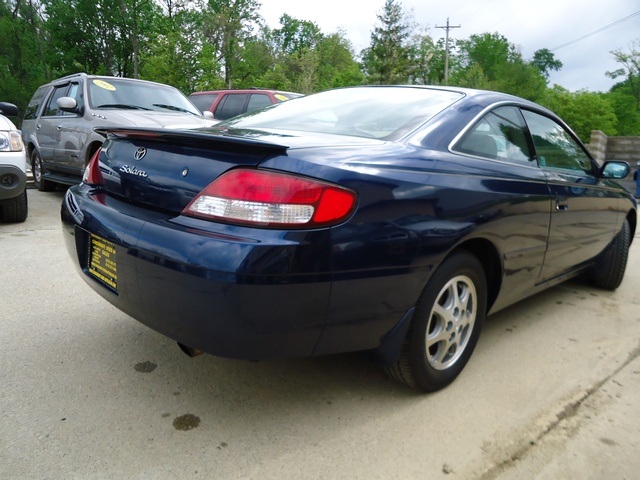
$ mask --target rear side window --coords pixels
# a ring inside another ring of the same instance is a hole
[[[203,112],[208,111],[218,97],[218,94],[199,94],[197,95],[190,95],[189,99],[196,107],[199,110]]]
[[[530,163],[533,158],[527,139],[525,122],[518,108],[511,106],[497,108],[489,112],[470,129],[454,147],[455,151],[485,158],[494,159],[524,164]]]
[[[214,117],[217,119],[225,120],[238,115],[244,112],[244,107],[247,100],[248,94],[226,94],[221,100],[214,113]]]
[[[272,104],[272,102],[268,95],[264,94],[251,94],[249,100],[246,110],[248,112],[254,110],[260,109]]]
[[[24,120],[28,120],[36,118],[40,106],[46,94],[51,87],[49,86],[40,86],[36,91],[30,101],[25,111],[24,116]]]
[[[549,169],[568,170],[573,172],[592,173],[592,167],[591,160],[576,140],[559,124],[550,118],[524,109],[523,114],[533,138],[539,165],[544,168]]]

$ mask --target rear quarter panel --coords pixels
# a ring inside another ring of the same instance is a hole
[[[288,170],[333,181],[358,192],[359,202],[355,214],[348,222],[332,229],[333,283],[326,330],[315,353],[374,348],[416,302],[433,272],[450,252],[470,241],[479,240],[488,242],[494,250],[486,254],[499,260],[501,275],[498,283],[510,285],[508,289],[501,289],[496,304],[510,303],[529,294],[533,289],[542,267],[549,225],[550,201],[544,175],[539,169],[465,157],[418,147],[384,143],[362,154],[362,148],[338,148],[334,150],[290,150],[288,157],[278,157],[263,163],[262,167]]]

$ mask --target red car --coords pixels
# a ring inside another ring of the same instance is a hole
[[[190,95],[189,99],[197,108],[203,112],[209,111],[213,113],[214,118],[218,120],[225,120],[247,112],[259,109],[273,104],[280,103],[295,98],[303,96],[302,94],[282,91],[262,89],[247,89],[245,90],[222,90],[195,92]]]

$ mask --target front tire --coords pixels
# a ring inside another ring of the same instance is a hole
[[[449,258],[438,268],[429,281],[417,303],[410,328],[398,361],[388,371],[391,376],[418,390],[432,392],[446,387],[459,375],[468,361],[477,343],[486,313],[487,291],[485,272],[479,260],[473,255],[465,251],[460,251]]]
[[[55,183],[45,179],[44,178],[45,171],[43,163],[42,158],[38,151],[34,149],[31,156],[31,162],[32,170],[34,181],[36,188],[40,191],[46,192],[55,190],[56,186]]]
[[[28,213],[28,202],[26,189],[19,196],[9,199],[4,200],[0,202],[0,210],[1,208],[0,219],[4,222],[12,222],[14,223],[23,222],[27,219]]]

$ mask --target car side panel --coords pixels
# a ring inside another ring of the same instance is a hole
[[[313,151],[293,152],[287,161],[280,157],[264,163],[264,168],[283,168],[334,181],[359,192],[359,204],[355,215],[345,224],[332,229],[333,283],[326,330],[315,350],[316,354],[374,348],[416,302],[430,277],[446,256],[466,242],[480,239],[493,245],[498,254],[501,286],[495,306],[503,306],[534,293],[544,258],[549,225],[550,201],[545,177],[539,169],[407,147],[406,152],[385,158],[394,149],[369,151],[369,156],[336,164],[323,152],[324,157],[316,157]],[[296,163],[295,156],[304,157],[305,163]]]
[[[564,173],[547,171],[552,198],[552,212],[548,251],[541,280],[546,280],[573,270],[577,266],[592,259],[602,252],[621,228],[618,212],[620,192],[589,176],[582,175],[578,176]]]

